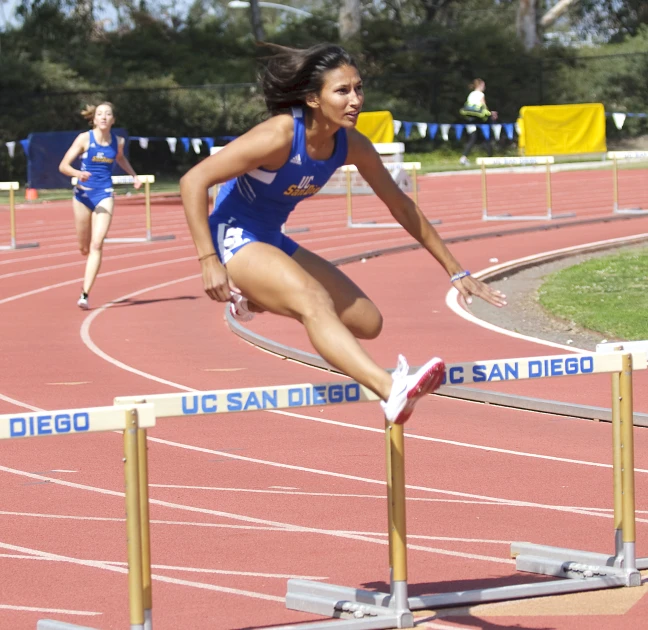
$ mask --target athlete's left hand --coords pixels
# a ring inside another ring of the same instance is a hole
[[[468,275],[455,281],[453,285],[463,297],[467,304],[472,304],[472,296],[476,296],[493,305],[501,308],[507,304],[505,295],[501,292],[492,288],[480,280]]]
[[[142,184],[137,175],[135,175],[133,179],[133,186],[136,190],[140,188],[141,188]]]

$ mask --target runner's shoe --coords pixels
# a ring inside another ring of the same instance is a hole
[[[399,354],[397,367],[392,374],[393,384],[388,400],[380,403],[384,411],[385,416],[388,421],[395,424],[402,424],[408,420],[412,413],[415,405],[421,397],[436,390],[442,383],[445,372],[444,362],[439,358],[434,358],[430,360],[412,375],[408,375],[409,367],[405,358]]]
[[[83,310],[88,310],[89,308],[88,298],[88,294],[84,292],[82,292],[77,302],[77,306]]]
[[[254,317],[254,313],[249,310],[248,305],[248,299],[239,294],[232,292],[232,301],[229,306],[230,312],[234,319],[240,322],[250,322]]]

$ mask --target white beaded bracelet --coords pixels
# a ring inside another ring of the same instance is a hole
[[[450,282],[453,283],[456,281],[461,279],[467,276],[471,276],[470,271],[466,270],[454,274],[450,279]]]

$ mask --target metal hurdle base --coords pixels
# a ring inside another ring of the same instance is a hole
[[[350,221],[347,223],[347,227],[352,228],[403,228],[399,223],[377,223],[374,221],[354,222]],[[437,219],[432,220],[428,219],[428,222],[432,225],[437,225],[442,223],[442,221]]]
[[[396,603],[399,598],[396,593],[393,597],[388,594],[340,586],[330,585],[305,580],[291,579],[288,583],[288,589],[286,597],[286,605],[288,609],[303,611],[343,620],[338,622],[332,621],[315,622],[279,627],[274,630],[290,629],[297,630],[302,629],[315,630],[332,628],[351,628],[355,630],[365,630],[414,627],[413,615],[409,609],[397,610]],[[406,596],[406,583],[403,587]]]
[[[39,248],[39,243],[22,243],[21,244],[13,243],[7,246],[0,246],[0,251],[15,250],[35,248]]]
[[[85,626],[81,626],[53,620],[39,620],[37,623],[37,630],[97,630],[97,629]]]
[[[146,237],[126,237],[122,238],[118,237],[112,238],[106,238],[104,242],[113,243],[135,243],[152,242],[174,240],[176,235],[170,235],[152,236],[150,235]]]
[[[514,216],[509,213],[503,213],[505,214],[491,215],[483,214],[481,218],[485,221],[502,221],[507,220],[526,221],[551,220],[568,218],[572,218],[576,216],[576,213],[549,214],[545,215],[526,215]]]
[[[632,215],[637,216],[648,215],[648,210],[640,208],[627,208],[625,209],[614,209],[614,214],[623,215]]]

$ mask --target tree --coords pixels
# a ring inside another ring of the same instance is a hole
[[[523,44],[526,50],[530,50],[536,47],[538,43],[538,32],[537,23],[536,0],[520,0],[516,18],[516,28],[518,37]]]
[[[342,0],[339,12],[339,32],[341,41],[346,42],[353,39],[359,35],[361,28],[361,9],[360,0]]]

